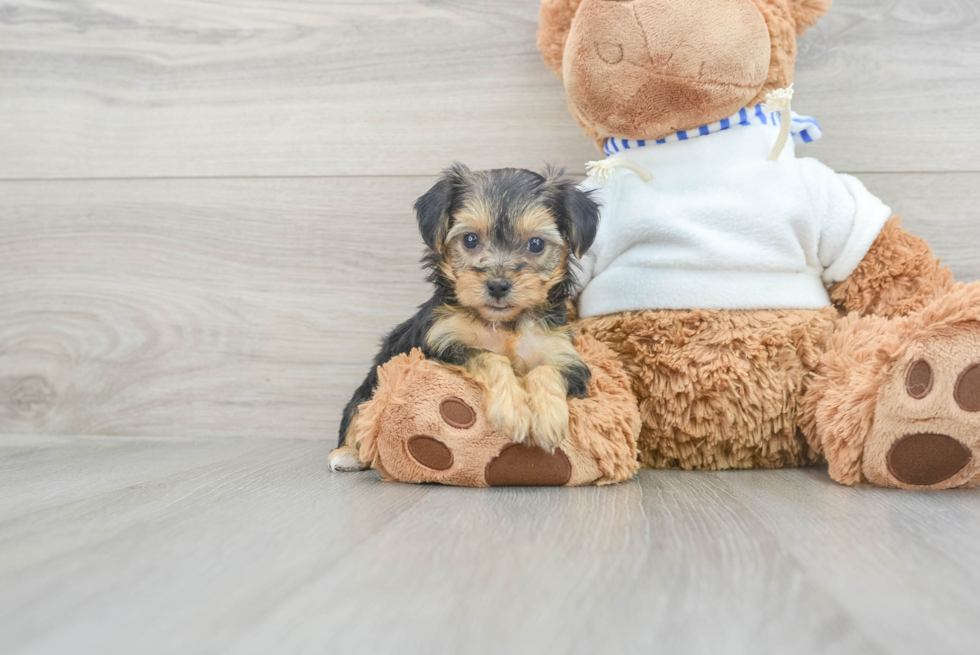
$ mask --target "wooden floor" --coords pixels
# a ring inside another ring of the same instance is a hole
[[[318,440],[56,437],[0,437],[0,651],[15,653],[487,653],[975,653],[980,639],[980,496],[969,490],[930,495],[840,487],[820,469],[710,473],[644,471],[629,483],[601,489],[504,488],[481,490],[382,483],[374,472],[332,475],[322,464],[330,445]]]
[[[648,471],[615,488],[467,490],[383,484],[372,474],[331,475],[324,467],[342,405],[365,373],[379,336],[426,298],[411,203],[454,158],[475,168],[556,163],[579,175],[597,154],[566,109],[561,83],[545,68],[534,46],[537,0],[17,0],[0,5],[0,653],[609,652],[977,653],[980,642],[980,491],[916,494],[840,488],[821,469],[705,474]],[[821,121],[824,139],[797,152],[860,178],[925,238],[962,281],[980,276],[980,0],[838,0],[828,17],[801,39],[794,108]]]

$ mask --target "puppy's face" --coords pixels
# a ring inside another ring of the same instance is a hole
[[[552,288],[564,279],[567,269],[568,247],[558,229],[555,218],[545,206],[532,203],[522,206],[507,205],[498,198],[477,197],[467,200],[456,214],[454,224],[448,233],[443,247],[445,267],[455,280],[456,297],[459,303],[474,310],[486,320],[492,322],[513,320],[526,310],[544,305]]]
[[[473,310],[488,322],[511,322],[530,309],[542,308],[555,301],[555,288],[568,282],[569,252],[583,252],[593,241],[598,219],[598,207],[569,180],[556,171],[544,177],[527,170],[511,169],[476,172],[457,166],[444,174],[443,182],[450,180],[451,191],[444,198],[444,211],[432,226],[431,246],[438,256],[438,274],[454,288],[457,303]],[[425,238],[426,227],[420,210],[419,223]],[[425,195],[416,206],[424,205]]]

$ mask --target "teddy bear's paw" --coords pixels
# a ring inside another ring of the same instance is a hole
[[[509,436],[514,442],[519,443],[525,442],[528,438],[531,426],[531,414],[527,394],[518,384],[500,386],[485,396],[485,409],[487,418],[490,424],[497,432]]]
[[[864,448],[863,465],[865,477],[874,484],[892,487],[941,489],[967,485],[980,481],[980,323],[948,332],[940,332],[919,343],[893,367],[880,389],[872,429]]]

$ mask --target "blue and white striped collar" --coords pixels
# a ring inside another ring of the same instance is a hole
[[[689,130],[677,132],[661,139],[649,140],[622,139],[613,137],[606,139],[604,153],[608,156],[627,150],[644,147],[650,145],[686,140],[742,126],[765,125],[779,126],[781,122],[779,112],[764,112],[762,102],[751,108],[742,109],[738,113],[714,123]],[[797,115],[794,111],[792,118],[791,135],[797,144],[809,143],[818,140],[822,133],[818,122],[810,117]]]

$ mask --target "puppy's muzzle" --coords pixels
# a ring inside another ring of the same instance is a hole
[[[502,278],[487,280],[486,287],[488,292],[491,297],[498,300],[503,298],[512,290],[512,284],[509,280]]]

